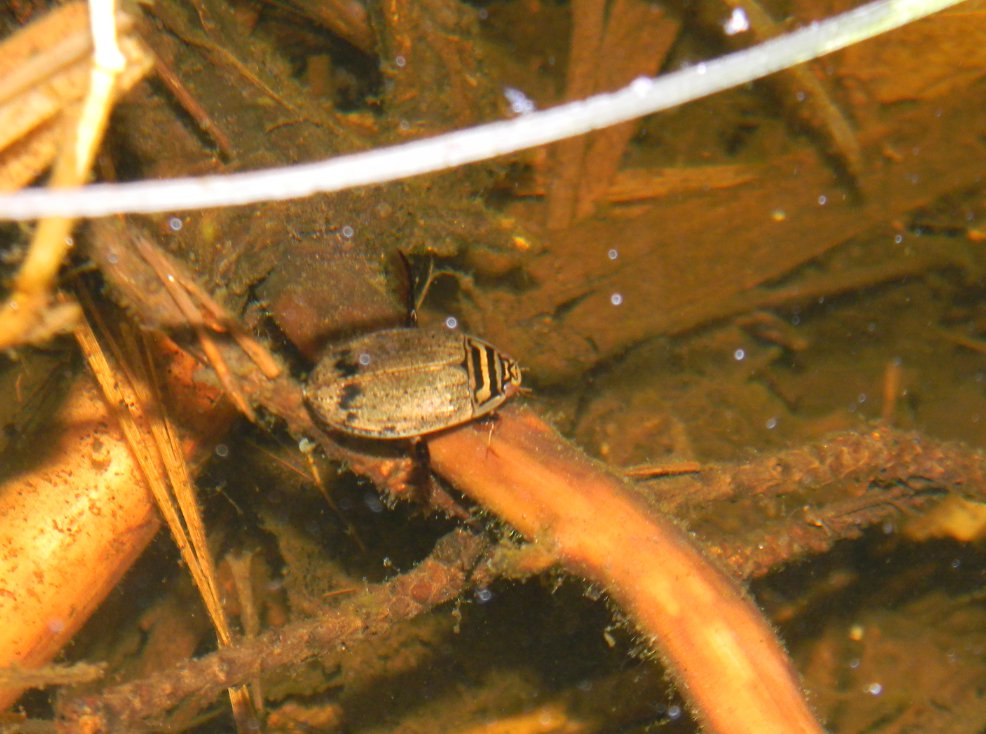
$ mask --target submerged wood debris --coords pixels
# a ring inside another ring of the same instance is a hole
[[[976,2],[760,85],[505,161],[301,202],[89,222],[78,228],[56,298],[37,302],[63,310],[41,330],[18,332],[19,357],[0,372],[5,392],[0,534],[0,664],[5,707],[27,686],[62,685],[50,699],[30,695],[0,725],[36,718],[91,730],[189,729],[220,715],[243,729],[373,731],[420,727],[469,731],[492,719],[521,732],[552,720],[558,731],[636,730],[691,714],[711,732],[819,731],[820,723],[837,732],[982,729],[986,708],[973,692],[983,660],[951,652],[983,644],[978,592],[986,469],[981,354],[986,317],[980,304],[986,205],[982,177],[985,14]],[[480,8],[451,1],[317,4],[158,0],[133,9],[120,30],[134,58],[91,175],[106,180],[242,170],[360,150],[506,116],[508,86],[544,107],[776,34],[779,26],[825,16],[833,7],[798,2],[785,20],[773,4],[704,2],[695,12],[633,0],[576,0],[569,6],[513,0]],[[437,275],[420,318],[434,325],[449,315],[517,358],[536,391],[493,423],[429,437],[430,465],[401,443],[370,442],[320,431],[303,403],[303,377],[328,342],[402,323],[398,249]],[[159,524],[140,477],[172,485],[184,474],[197,488],[210,548],[201,581],[233,625],[219,650],[184,571],[161,542],[114,594],[113,587],[149,544]],[[70,327],[84,310],[108,354],[101,381],[139,386],[105,404],[62,341],[37,350],[29,342]],[[753,631],[730,659],[766,672],[764,702],[734,696],[715,662],[714,621]],[[168,437],[167,461],[132,462],[134,448],[114,426],[133,413],[140,433]],[[31,150],[47,123],[27,118],[0,161],[42,170]],[[75,54],[51,106],[70,120],[87,68]],[[46,21],[44,4],[12,4],[0,18],[8,31]],[[103,680],[88,667],[43,667],[74,634],[69,661],[107,664]],[[43,31],[36,53],[63,54],[82,16],[70,32]],[[16,266],[26,233],[4,227],[5,267]],[[567,573],[612,599],[618,622],[580,585],[559,586]],[[722,31],[737,9],[750,20],[750,36]],[[778,626],[797,673],[754,605]],[[685,699],[672,698],[659,663],[673,673]],[[554,596],[516,579],[547,578]],[[95,555],[34,555],[49,546]],[[656,602],[630,576],[663,590]],[[229,688],[235,713],[215,705]],[[751,583],[751,597],[721,571]],[[576,450],[536,413],[578,442]],[[649,478],[626,484],[621,469]]]

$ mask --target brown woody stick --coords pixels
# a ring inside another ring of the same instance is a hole
[[[439,540],[431,554],[413,569],[385,583],[375,585],[313,618],[268,630],[260,636],[142,679],[112,687],[97,695],[87,696],[66,702],[59,711],[62,731],[78,731],[85,727],[90,731],[127,731],[147,729],[152,717],[159,717],[181,705],[194,711],[212,701],[225,689],[269,671],[336,651],[342,641],[348,643],[368,635],[385,631],[401,621],[413,618],[455,598],[466,588],[469,571],[486,546],[482,539],[462,531],[455,531]]]
[[[710,563],[675,525],[651,514],[633,499],[623,482],[583,455],[531,412],[508,408],[499,414],[501,424],[496,431],[470,426],[429,439],[432,467],[529,538],[550,548],[570,571],[603,586],[649,637],[707,730],[716,734],[793,734],[823,731],[804,701],[796,673],[771,629],[735,582]]]

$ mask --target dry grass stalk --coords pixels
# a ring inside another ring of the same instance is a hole
[[[320,162],[224,177],[131,183],[69,192],[42,191],[0,195],[0,217],[20,221],[51,214],[95,217],[113,213],[147,213],[245,204],[263,201],[281,201],[391,181],[482,161],[558,141],[671,108],[740,85],[874,37],[957,4],[964,0],[875,0],[870,3],[741,52],[666,74],[658,79],[643,79],[621,90],[506,121],[496,122],[406,144],[339,156]]]
[[[135,238],[134,243],[143,258],[153,268],[177,307],[194,330],[204,352],[228,396],[232,399],[238,410],[252,421],[257,420],[254,412],[239,386],[232,376],[218,347],[206,329],[206,321],[202,313],[192,301],[186,284],[192,283],[191,278],[182,278],[180,270],[160,251],[144,238]]]
[[[126,406],[127,410],[118,412],[120,424],[185,563],[191,574],[215,629],[221,646],[229,646],[234,639],[221,599],[214,560],[209,549],[190,473],[174,425],[164,412],[153,408],[162,405],[153,372],[153,361],[143,348],[144,361],[138,353],[134,337],[130,337],[130,358],[118,357],[119,363],[125,366],[126,380],[112,368],[88,322],[83,322],[76,331],[77,340],[110,405]],[[246,725],[254,716],[245,687],[230,688],[230,696],[238,724]]]
[[[640,0],[614,0],[609,12],[600,57],[602,63],[596,72],[595,91],[602,92],[619,88],[641,75],[652,76],[658,72],[679,33],[680,23],[669,18],[659,6]],[[574,217],[577,221],[592,214],[598,201],[606,196],[622,160],[626,149],[639,125],[638,120],[600,130],[588,136],[576,193]]]
[[[250,551],[245,551],[241,553],[228,553],[225,557],[225,562],[229,569],[232,577],[234,587],[241,611],[240,616],[243,632],[243,638],[247,640],[255,639],[262,632],[260,613],[253,591],[252,576],[251,572],[254,558],[254,553]],[[260,714],[264,712],[264,699],[261,679],[258,675],[250,681],[249,688],[252,702]]]
[[[12,191],[24,186],[43,172],[54,160],[66,123],[73,123],[86,90],[90,72],[92,45],[85,3],[76,2],[57,8],[6,40],[0,48],[0,191]],[[115,83],[118,94],[127,91],[145,75],[150,65],[149,53],[133,32],[133,20],[125,13],[118,17],[119,47],[128,62]]]
[[[69,29],[65,40],[57,47],[53,58],[41,55],[9,75],[0,90],[0,99],[5,103],[0,110],[0,128],[11,131],[7,144],[36,129],[46,134],[63,136],[64,124],[54,125],[50,122],[57,116],[72,123],[61,145],[50,183],[54,187],[69,187],[84,184],[103,134],[114,97],[121,91],[121,79],[132,86],[151,66],[150,56],[133,37],[120,46],[117,39],[117,17],[112,3],[93,3],[92,27],[97,39],[91,64],[86,59],[85,5],[67,6],[37,29],[21,31],[11,42],[16,53],[13,63],[29,58],[37,45],[47,42],[54,29]],[[72,242],[71,235],[74,219],[54,217],[41,220],[36,230],[26,259],[14,282],[14,290],[0,314],[0,349],[43,339],[72,327],[79,316],[75,304],[49,302],[52,283]],[[11,166],[23,175],[45,161],[46,145],[38,139],[19,146],[15,152],[30,155],[31,164]],[[0,182],[0,187],[13,187],[26,183],[22,179]],[[130,21],[123,15],[123,25],[130,26]],[[0,55],[12,63],[5,52]],[[88,90],[83,83],[88,75]]]
[[[604,26],[605,10],[605,0],[580,0],[572,5],[572,27],[569,47],[570,53],[565,94],[567,99],[580,99],[588,97],[594,90],[594,69],[601,42],[601,30]],[[548,227],[561,229],[570,223],[574,214],[577,186],[580,178],[586,139],[582,136],[559,142],[553,149],[553,184],[548,203]]]

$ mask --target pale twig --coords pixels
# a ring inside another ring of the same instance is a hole
[[[48,169],[68,143],[66,138],[77,122],[82,101],[90,86],[93,47],[88,9],[85,3],[74,0],[49,12],[4,40],[0,46],[0,190],[13,191],[27,185]],[[117,16],[120,49],[126,58],[126,67],[114,82],[114,94],[119,95],[134,86],[150,69],[151,55],[135,33],[133,18],[122,13]]]
[[[13,292],[0,313],[0,349],[35,339],[43,339],[70,326],[80,316],[74,304],[53,306],[50,302],[51,287],[62,261],[73,242],[70,236],[74,223],[74,219],[56,215],[40,222],[33,236],[29,252],[14,282]],[[101,140],[109,114],[116,80],[125,65],[125,59],[118,46],[114,0],[93,0],[90,4],[90,20],[93,37],[93,63],[90,75],[90,84],[74,129],[60,153],[52,174],[51,185],[55,187],[79,186],[85,180]]]
[[[289,199],[400,179],[505,155],[624,122],[728,89],[838,50],[957,4],[962,0],[880,0],[751,48],[652,79],[641,77],[622,90],[559,106],[545,111],[396,146],[296,166],[230,175],[93,186],[74,191],[26,191],[0,197],[0,218],[23,220],[46,216],[101,216],[113,213],[154,212],[195,209]]]

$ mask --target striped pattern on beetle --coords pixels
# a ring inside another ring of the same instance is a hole
[[[522,374],[517,363],[483,340],[447,329],[400,328],[374,332],[331,347],[325,354],[308,379],[304,394],[312,411],[326,426],[345,433],[379,439],[394,439],[415,437],[458,425],[490,413],[519,391]]]

